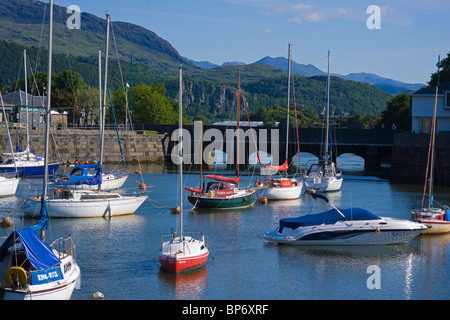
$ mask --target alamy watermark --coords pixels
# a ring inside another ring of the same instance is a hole
[[[381,29],[381,9],[379,6],[375,5],[370,5],[367,9],[366,13],[371,15],[367,18],[366,25],[369,30],[380,29]]]
[[[258,151],[263,152],[268,152],[268,129],[261,129],[257,130],[248,128],[247,130],[239,129],[225,129],[225,137],[219,129],[211,128],[202,133],[202,123],[195,120],[193,128],[193,140],[190,132],[186,129],[182,129],[182,141],[180,141],[180,129],[177,129],[172,132],[171,141],[178,142],[172,150],[171,155],[172,162],[175,164],[180,164],[181,154],[184,164],[192,164],[192,159],[194,164],[201,164],[203,160],[207,164],[213,164],[215,159],[209,155],[215,150],[224,151],[226,146],[226,164],[234,164],[238,149],[239,151],[238,164],[245,164],[245,153],[246,145],[245,141],[248,139],[248,146],[249,154],[257,152],[256,143],[259,145]],[[272,155],[272,163],[279,164],[279,133],[278,129],[271,129],[270,132],[271,149],[269,153]],[[211,142],[204,149],[199,151],[199,147],[201,139],[205,142]],[[239,141],[235,143],[238,134],[239,132]],[[196,145],[192,149],[192,141]],[[191,150],[195,150],[192,155]]]
[[[70,15],[67,20],[66,23],[67,28],[71,30],[76,29],[81,29],[81,11],[79,6],[75,5],[70,5],[67,9],[66,13]]]
[[[379,266],[375,265],[371,265],[367,268],[366,273],[371,275],[367,278],[366,284],[367,288],[371,290],[376,289],[381,289],[381,271]]]

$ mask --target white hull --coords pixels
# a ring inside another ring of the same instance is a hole
[[[20,179],[18,178],[10,178],[0,177],[0,197],[3,197],[15,195]]]
[[[59,268],[63,276],[62,279],[45,283],[34,284],[32,278],[27,271],[28,277],[27,284],[16,287],[7,287],[3,281],[2,287],[0,289],[0,300],[69,300],[71,297],[75,288],[80,288],[81,274],[80,269],[72,255],[59,252],[53,249],[55,255],[59,256],[61,261]],[[4,271],[10,266],[8,260],[11,258],[5,258],[2,264],[0,264],[0,268],[3,272],[0,273],[2,280],[4,277]]]
[[[318,192],[324,192],[339,191],[341,188],[343,180],[341,176],[341,178],[336,178],[335,176],[329,177],[310,177],[306,176],[304,180],[306,188],[310,190],[314,190]]]
[[[406,243],[428,228],[424,225],[406,220],[401,220],[382,217],[381,220],[339,221],[334,224],[328,225],[323,224],[319,225],[300,227],[293,230],[286,227],[281,234],[277,230],[264,234],[265,239],[271,242],[281,243],[295,245],[323,245],[327,246],[342,245],[384,245]]]
[[[102,176],[102,183],[99,189],[103,191],[120,189],[123,185],[128,177],[128,175],[123,176],[116,178],[112,175],[111,174],[112,178],[108,177],[111,176],[107,174]],[[68,186],[64,186],[62,187],[66,189],[85,190],[94,190],[92,191],[98,190],[98,185],[91,185],[81,184],[83,185]]]
[[[286,187],[277,187],[267,188],[265,194],[264,194],[268,199],[269,200],[290,200],[297,199],[300,197],[302,190],[302,183],[300,183],[296,186]]]
[[[87,199],[83,200],[77,199],[51,199],[47,200],[47,208],[50,217],[63,218],[81,218],[104,217],[108,217],[133,214],[147,198],[147,196],[121,196],[117,198],[105,199]],[[23,212],[26,215],[32,217],[37,217],[40,209],[40,199],[31,199],[24,205]]]

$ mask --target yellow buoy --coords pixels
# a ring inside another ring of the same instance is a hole
[[[25,285],[27,282],[27,275],[25,269],[21,267],[15,266],[13,266],[6,270],[4,274],[4,280],[7,286],[9,287],[13,285],[14,283],[18,281],[21,285]]]

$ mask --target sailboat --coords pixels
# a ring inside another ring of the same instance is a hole
[[[240,124],[239,120],[240,110],[240,71],[238,74],[238,107],[237,130],[237,158],[236,173],[234,177],[228,177],[216,175],[205,175],[206,179],[214,180],[208,182],[205,189],[201,187],[199,188],[192,188],[184,187],[191,192],[188,198],[189,202],[197,208],[230,209],[242,208],[252,206],[254,201],[255,193],[255,188],[247,188],[243,189],[239,187],[240,176],[239,175],[239,128]]]
[[[11,153],[3,153],[3,161],[0,165],[0,172],[14,172],[18,171],[19,176],[42,176],[44,173],[44,160],[42,156],[37,156],[30,151],[29,136],[28,105],[27,80],[27,59],[26,50],[24,50],[24,65],[25,79],[25,93],[26,121],[26,147],[24,151],[18,150],[15,152],[11,151]],[[50,174],[54,175],[58,169],[61,163],[60,161],[55,161],[48,164]],[[11,138],[8,143],[12,143]]]
[[[423,223],[431,227],[422,233],[427,235],[449,233],[450,231],[450,207],[438,204],[434,199],[433,188],[434,176],[435,154],[436,117],[438,92],[440,77],[440,69],[441,65],[439,56],[437,67],[438,65],[438,79],[436,87],[435,99],[430,138],[430,147],[428,155],[430,170],[430,175],[428,189],[428,193],[426,193],[427,178],[428,172],[428,163],[427,166],[424,191],[422,199],[422,204],[420,209],[411,210],[411,216],[413,220]],[[428,205],[424,207],[425,196],[428,196]]]
[[[339,191],[342,185],[343,180],[342,173],[336,169],[335,163],[333,162],[331,142],[330,114],[330,53],[328,50],[328,74],[327,87],[326,128],[324,150],[318,162],[314,163],[308,168],[304,178],[305,185],[308,190],[314,190],[320,192]]]
[[[117,192],[100,191],[98,186],[98,190],[79,190],[77,189],[61,190],[57,188],[54,191],[54,198],[47,201],[49,213],[52,217],[71,218],[108,217],[133,214],[148,197],[143,195],[124,196]],[[102,186],[103,156],[105,107],[106,103],[107,71],[110,15],[107,15],[107,35],[105,73],[105,87],[103,101],[100,142],[100,163],[97,170],[97,174],[93,178],[89,179],[67,182],[65,183],[75,185],[86,184]],[[27,200],[22,209],[24,214],[33,217],[37,214],[37,205],[39,202],[39,198],[35,198]]]
[[[18,172],[16,167],[15,177],[1,176],[0,177],[0,197],[4,197],[11,196],[15,195],[20,179],[18,176]],[[5,123],[8,136],[8,141],[11,141],[10,132],[9,130],[7,118],[5,112],[3,100],[2,96],[0,91],[0,96],[2,108],[3,118],[5,119]],[[13,147],[12,149],[12,145],[10,142],[11,153],[14,154]]]
[[[287,111],[286,136],[286,151],[285,155],[286,159],[283,165],[279,166],[272,166],[266,165],[266,169],[276,170],[279,172],[286,172],[286,176],[274,177],[267,178],[266,181],[267,188],[264,194],[268,200],[291,200],[298,199],[300,196],[302,191],[303,181],[296,178],[295,177],[289,178],[287,174],[288,166],[288,160],[289,132],[289,121],[290,89],[291,69],[292,65],[291,46],[289,43],[288,52],[288,88]]]
[[[201,235],[199,239],[189,236],[183,232],[183,185],[182,181],[183,171],[183,156],[182,154],[183,150],[181,147],[180,152],[179,175],[179,192],[180,210],[178,214],[179,222],[179,233],[172,233],[169,240],[162,242],[161,249],[158,255],[159,260],[162,268],[174,272],[182,272],[202,267],[205,263],[209,255],[209,251],[205,242],[205,236]],[[182,144],[183,139],[182,134],[182,69],[180,65],[179,72],[180,81],[179,98],[179,135],[180,147]]]
[[[44,242],[45,236],[45,228],[48,228],[48,215],[46,206],[48,175],[48,159],[45,157],[44,174],[43,184],[44,183],[40,214],[36,224],[30,227],[12,232],[0,248],[0,273],[3,279],[0,289],[0,298],[6,300],[67,300],[71,298],[74,289],[79,285],[81,271],[75,259],[75,249],[71,237],[64,239],[59,239],[49,245]],[[46,111],[46,127],[45,156],[48,152],[49,136],[50,97],[51,85],[51,63],[53,0],[50,0],[50,18],[48,92],[48,99]],[[40,237],[36,234],[40,232]]]
[[[76,164],[72,165],[73,168],[70,173],[59,177],[55,181],[55,185],[67,189],[96,190],[100,187],[100,190],[105,191],[118,189],[122,187],[128,177],[128,172],[113,172],[108,173],[102,172],[102,180],[100,184],[94,183],[95,184],[89,183],[89,180],[95,179],[99,169],[101,167],[101,163],[95,163]],[[100,110],[102,110],[101,80],[101,50],[98,50],[99,94],[99,102]],[[102,134],[102,130],[100,130],[100,135]]]

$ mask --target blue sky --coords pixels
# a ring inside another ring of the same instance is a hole
[[[437,56],[446,57],[450,49],[450,18],[450,0],[398,0],[394,1],[362,0],[318,0],[314,1],[274,0],[90,0],[54,0],[55,4],[64,6],[78,5],[82,12],[88,12],[103,18],[109,12],[113,21],[125,21],[143,26],[171,43],[181,55],[197,61],[209,61],[216,64],[231,61],[254,62],[266,56],[276,57],[287,56],[288,43],[292,44],[293,60],[299,63],[314,65],[325,72],[327,68],[327,51],[331,50],[331,72],[345,75],[354,72],[367,72],[409,83],[426,83],[436,70]],[[371,5],[377,5],[380,9],[380,29],[369,29],[366,22],[371,15],[366,9]]]

